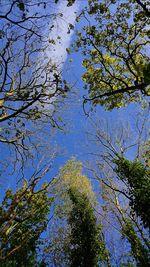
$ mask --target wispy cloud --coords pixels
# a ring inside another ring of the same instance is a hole
[[[47,57],[53,61],[57,64],[62,67],[63,66],[63,62],[65,62],[67,55],[66,48],[68,48],[70,44],[73,32],[72,30],[68,35],[68,25],[69,23],[73,25],[75,25],[76,14],[79,10],[79,3],[77,0],[71,7],[67,7],[67,1],[65,0],[61,0],[60,3],[57,8],[57,14],[62,13],[63,17],[58,17],[52,22],[53,26],[53,30],[50,33],[49,37],[50,39],[54,39],[55,43],[55,44],[52,49],[51,45],[50,48],[46,50]]]

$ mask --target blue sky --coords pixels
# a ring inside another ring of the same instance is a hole
[[[54,166],[50,174],[48,174],[46,180],[50,176],[51,178],[58,173],[60,167],[65,164],[68,159],[73,156],[80,160],[84,162],[85,161],[90,158],[90,152],[96,150],[96,146],[87,139],[87,131],[93,131],[91,123],[91,118],[95,120],[101,118],[109,121],[110,126],[114,127],[114,124],[118,122],[123,123],[128,121],[130,116],[130,122],[133,126],[134,122],[134,118],[130,115],[138,111],[138,106],[134,104],[130,104],[128,108],[115,109],[111,112],[105,111],[103,107],[99,107],[96,109],[96,113],[91,113],[89,118],[84,114],[82,104],[83,99],[83,95],[87,93],[83,88],[83,83],[81,79],[81,76],[84,71],[81,63],[83,58],[80,52],[67,55],[66,48],[74,41],[75,37],[74,31],[71,32],[71,34],[67,34],[68,29],[67,22],[75,25],[75,13],[80,11],[80,10],[87,2],[78,0],[71,8],[66,6],[66,0],[60,2],[60,4],[56,5],[56,9],[58,13],[61,12],[63,13],[63,19],[57,20],[54,25],[55,25],[52,32],[50,32],[50,38],[56,39],[56,43],[53,50],[51,46],[46,52],[48,58],[50,58],[57,63],[61,63],[58,65],[63,72],[63,78],[69,82],[71,86],[74,84],[73,90],[76,94],[70,93],[67,100],[65,100],[66,104],[60,112],[64,121],[66,124],[66,128],[65,133],[60,131],[56,131],[52,138],[51,143],[59,147],[59,149],[61,152],[58,156],[54,161]],[[14,176],[10,179],[6,179],[4,183],[3,182],[3,187],[6,188],[9,186],[14,186]],[[30,176],[31,169],[27,169],[27,175]],[[131,151],[129,157],[133,158],[134,152]],[[61,41],[56,38],[58,34],[61,38]],[[78,27],[82,27],[82,21],[78,26]],[[72,62],[68,62],[71,57]],[[6,154],[9,151],[5,150]]]

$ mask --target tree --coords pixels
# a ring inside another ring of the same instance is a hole
[[[148,230],[149,218],[149,199],[150,195],[149,184],[149,168],[147,164],[148,146],[148,141],[143,140],[146,133],[147,116],[141,116],[142,121],[137,117],[135,122],[136,128],[134,132],[129,132],[129,128],[124,125],[122,129],[120,123],[118,129],[116,124],[111,127],[110,133],[108,123],[106,125],[106,132],[104,129],[105,124],[102,121],[103,129],[101,129],[101,124],[96,122],[93,126],[93,132],[96,125],[96,133],[91,134],[96,143],[97,148],[97,152],[93,153],[95,156],[94,162],[95,166],[89,168],[100,185],[100,195],[102,204],[99,208],[99,212],[104,228],[105,238],[110,254],[111,262],[115,261],[114,256],[116,249],[120,255],[116,255],[116,262],[121,266],[128,266],[126,262],[133,263],[134,267],[136,260],[137,266],[148,266],[150,262],[150,243]],[[109,240],[114,240],[114,249]],[[133,160],[131,160],[131,155],[133,156]],[[126,157],[130,156],[130,160]]]
[[[53,22],[57,16],[60,20],[63,14],[52,13],[49,1],[29,1],[11,0],[6,6],[1,0],[0,7],[1,11],[0,14],[1,26],[0,37],[1,41],[0,56],[0,76],[1,74],[0,87],[0,140],[1,146],[9,147],[15,151],[16,156],[21,162],[21,157],[25,156],[27,159],[30,155],[32,146],[37,148],[37,144],[34,140],[35,132],[35,128],[38,128],[41,123],[48,126],[57,127],[62,129],[63,122],[57,118],[60,116],[56,112],[59,101],[59,108],[68,90],[67,83],[62,80],[60,68],[54,60],[49,56],[55,48],[55,40],[51,36],[54,27]]]
[[[133,255],[136,260],[138,266],[145,267],[143,266],[147,267],[149,265],[150,261],[150,259],[148,251],[144,246],[142,243],[141,239],[138,236],[134,228],[133,222],[131,220],[127,219],[126,220],[122,228],[122,232],[129,241],[130,245],[131,243],[131,248]]]
[[[140,220],[133,214],[132,210],[128,204],[128,199],[123,195],[124,191],[123,191],[121,196],[121,188],[116,183],[107,178],[102,187],[103,188],[102,192],[102,197],[104,202],[103,211],[104,220],[107,220],[112,225],[113,231],[117,229],[117,235],[120,235],[120,238],[124,240],[124,242],[128,241],[128,248],[122,246],[121,251],[122,255],[120,255],[120,264],[125,264],[125,267],[127,262],[134,263],[134,259],[138,266],[148,266],[150,262],[150,257],[149,253],[150,245],[148,234],[143,227]],[[115,244],[115,248],[118,247],[118,244]],[[112,253],[111,257],[112,259],[114,255]]]
[[[48,196],[48,184],[44,184],[40,187],[38,186],[38,182],[47,171],[46,168],[42,173],[38,172],[35,172],[29,181],[25,181],[21,187],[17,191],[13,193],[10,189],[7,190],[3,199],[0,209],[0,265],[5,267],[6,266],[40,266],[40,262],[43,259],[39,258],[42,242],[41,235],[46,228],[48,221],[48,216],[53,198]],[[37,186],[39,187],[37,190]]]
[[[117,230],[116,234],[126,243],[125,248],[118,240],[116,241],[122,245],[122,248],[119,248],[122,254],[120,254],[120,263],[124,264],[125,267],[127,262],[134,263],[134,260],[137,264],[137,266],[148,266],[150,262],[150,257],[149,253],[150,247],[149,236],[147,232],[144,228],[139,219],[133,212],[133,210],[130,206],[128,197],[127,190],[123,189],[117,182],[114,177],[112,178],[106,176],[104,181],[102,181],[102,189],[103,209],[102,213],[104,217],[104,221],[109,222],[112,229],[112,231]],[[113,253],[110,249],[111,253],[111,259],[114,257]],[[115,248],[118,247],[118,244],[115,244]],[[128,246],[127,244],[126,240],[128,242]],[[107,232],[107,225],[106,230]],[[99,180],[100,182],[100,177]]]
[[[78,209],[81,204],[82,213],[85,208],[85,221],[83,218],[83,225],[76,228],[79,236],[78,243],[79,245],[84,234],[85,237],[81,246],[84,247],[86,240],[89,240],[89,250],[91,249],[93,261],[96,261],[100,259],[99,255],[101,254],[101,259],[105,260],[104,259],[108,252],[106,252],[103,258],[102,255],[104,252],[104,242],[101,227],[97,225],[96,218],[94,214],[93,208],[96,204],[94,193],[92,189],[91,184],[87,177],[82,174],[82,164],[74,159],[70,159],[62,169],[61,167],[59,174],[53,181],[50,187],[54,200],[53,204],[54,206],[54,213],[53,218],[51,221],[49,237],[49,241],[46,250],[47,263],[57,266],[71,266],[73,260],[75,260],[74,256],[70,254],[70,247],[74,248],[72,236],[74,229],[73,222],[73,218],[71,220],[71,216],[73,216],[73,212]],[[89,235],[86,232],[86,220],[89,214],[90,217],[88,222],[92,222],[88,229]],[[84,263],[82,261],[83,257],[85,261],[85,254],[78,260],[82,260],[77,266]],[[84,224],[83,230],[81,229]],[[74,223],[77,224],[77,220]],[[97,252],[95,251],[97,246]]]
[[[82,30],[77,32],[78,37],[74,46],[75,50],[79,50],[81,47],[84,57],[85,57],[82,63],[86,70],[82,77],[82,78],[85,83],[85,89],[88,89],[89,96],[84,96],[84,105],[87,101],[91,101],[94,106],[99,104],[104,105],[106,109],[110,110],[114,108],[118,108],[130,103],[131,102],[137,102],[141,100],[141,98],[149,96],[150,80],[150,70],[149,57],[147,52],[149,42],[148,37],[149,33],[148,26],[149,23],[148,8],[145,3],[143,4],[139,1],[126,1],[125,3],[118,1],[96,1],[98,0],[92,1],[88,0],[88,5],[81,13],[78,19],[84,19],[85,25]]]
[[[150,229],[150,209],[149,205],[150,199],[150,172],[143,163],[137,160],[131,161],[128,160],[123,157],[113,160],[116,165],[116,166],[115,170],[119,178],[124,181],[129,185],[128,195],[130,200],[130,205],[135,213],[139,216],[143,222],[145,227]]]
[[[94,194],[90,183],[86,176],[82,175],[82,166],[81,162],[78,162],[74,159],[72,159],[67,162],[65,166],[61,168],[57,177],[53,181],[50,186],[50,191],[54,199],[53,205],[54,213],[49,230],[49,232],[46,252],[47,262],[50,264],[57,266],[68,266],[69,262],[68,255],[68,251],[70,239],[69,236],[70,231],[70,227],[67,221],[69,215],[72,208],[72,203],[69,196],[68,191],[71,187],[83,192],[91,199],[92,203],[95,201]]]
[[[81,266],[86,267],[90,266],[92,267],[99,266],[99,262],[106,262],[109,264],[106,266],[110,266],[108,259],[108,253],[105,248],[105,244],[101,232],[101,226],[96,224],[96,217],[93,210],[92,206],[89,200],[86,195],[78,192],[70,188],[69,193],[70,198],[72,202],[73,206],[69,216],[68,221],[71,227],[70,240],[70,249],[69,256],[70,262],[69,267]]]

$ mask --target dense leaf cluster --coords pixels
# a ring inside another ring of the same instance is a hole
[[[48,221],[48,215],[52,199],[47,196],[47,190],[44,184],[39,192],[34,190],[34,186],[29,184],[25,183],[21,189],[18,189],[14,194],[11,190],[7,190],[0,209],[0,266],[23,266],[35,266],[38,264],[37,251],[42,243],[40,239],[42,232],[46,229]]]
[[[119,160],[115,160],[115,162],[117,166],[116,168],[116,172],[121,180],[128,182],[129,190],[130,204],[134,212],[140,217],[144,224],[144,225],[150,229],[150,204],[149,206],[150,200],[150,173],[149,171],[142,163],[137,160],[133,161],[130,161],[124,158],[120,158]]]
[[[97,225],[96,220],[92,206],[88,199],[86,195],[80,193],[74,190],[70,189],[69,191],[69,195],[72,202],[73,206],[68,219],[69,223],[71,227],[70,242],[70,267],[80,266],[81,267],[87,267],[89,266],[94,267],[99,266],[99,262],[106,262],[107,260],[108,254],[105,247],[105,243],[102,237],[101,229],[101,225]]]
[[[128,239],[131,246],[132,253],[135,258],[137,263],[139,267],[145,267],[149,266],[150,260],[150,256],[148,251],[143,245],[134,228],[132,222],[128,219],[126,219],[125,223],[122,229],[123,236],[124,234],[127,239]]]
[[[147,36],[149,33],[148,29],[149,19],[146,15],[141,19],[140,15],[143,11],[140,6],[135,3],[135,1],[125,1],[127,2],[111,1],[103,2],[95,0],[93,1],[88,1],[88,4],[82,12],[79,18],[83,18],[85,20],[85,24],[82,30],[77,33],[78,38],[74,46],[76,51],[77,50],[81,49],[85,58],[82,63],[86,70],[82,77],[82,78],[85,83],[85,88],[88,89],[89,97],[85,97],[84,103],[91,101],[93,105],[104,105],[106,109],[120,108],[131,102],[135,102],[140,101],[141,97],[149,95],[150,76],[149,63],[149,59],[147,51],[149,42]]]

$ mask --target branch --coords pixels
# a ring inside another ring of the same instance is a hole
[[[126,193],[116,188],[115,188],[108,184],[103,180],[101,180],[105,185],[114,191],[118,192],[124,195],[127,199],[132,200]]]
[[[105,94],[100,94],[95,96],[91,98],[85,98],[87,97],[83,96],[84,99],[83,104],[83,108],[86,115],[85,109],[84,107],[87,101],[92,101],[99,98],[100,99],[104,97],[107,97],[116,95],[122,93],[120,94],[126,93],[130,93],[130,91],[136,91],[138,90],[142,92],[143,94],[148,95],[145,90],[145,88],[149,85],[147,84],[143,83],[141,84],[132,86],[124,88],[119,89],[114,91],[103,93]]]
[[[23,138],[24,134],[22,134],[17,137],[13,139],[8,140],[6,139],[2,139],[4,138],[0,139],[1,144],[2,143],[13,144],[17,142],[19,139]]]
[[[136,0],[137,4],[141,6],[147,16],[150,17],[150,12],[146,6],[146,4],[143,4],[140,0]]]
[[[147,84],[143,83],[141,84],[132,86],[116,90],[111,92],[107,92],[103,94],[98,95],[91,98],[85,98],[84,96],[84,102],[88,101],[92,101],[98,98],[102,98],[106,96],[107,97],[122,93],[128,93],[130,91],[134,91],[139,90],[145,94],[146,94],[145,90],[144,89],[149,85]]]
[[[16,109],[16,113],[15,111],[14,113],[4,117],[0,118],[0,122],[2,122],[11,118],[16,117],[16,115],[17,115],[32,105],[41,97],[41,94],[39,94],[36,98],[31,101],[31,102],[17,110]]]

